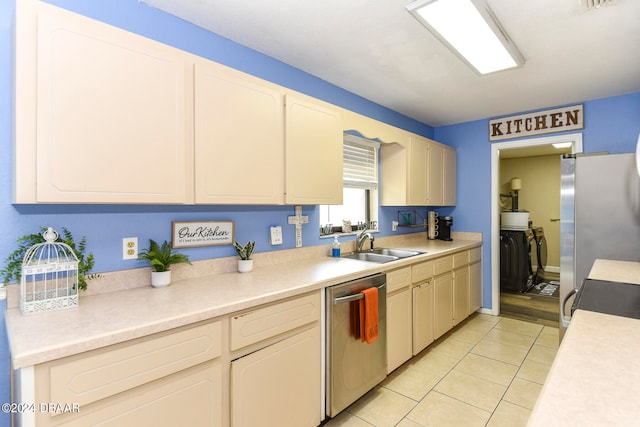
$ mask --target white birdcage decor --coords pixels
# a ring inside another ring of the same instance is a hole
[[[21,293],[20,308],[23,315],[27,315],[39,312],[77,307],[79,302],[78,295],[78,259],[71,247],[61,242],[56,242],[59,234],[50,227],[42,234],[46,242],[34,245],[28,249],[23,259],[21,270]]]

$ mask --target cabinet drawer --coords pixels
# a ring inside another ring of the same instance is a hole
[[[469,251],[464,251],[454,254],[453,255],[453,268],[457,268],[468,264],[469,262]]]
[[[74,402],[82,406],[166,376],[217,357],[221,355],[221,322],[214,322],[154,337],[139,340],[129,345],[118,346],[112,349],[95,350],[85,354],[55,361],[36,367],[39,384],[49,384],[48,402]]]
[[[452,255],[447,256],[443,257],[433,260],[434,264],[434,275],[436,276],[444,273],[452,269]]]
[[[230,334],[230,347],[232,351],[283,333],[320,319],[320,293],[315,293],[307,296],[283,302],[236,315],[231,317]]]
[[[428,261],[417,264],[412,267],[412,279],[413,283],[417,283],[423,281],[432,277],[434,272],[434,263],[433,259]]]
[[[470,253],[469,258],[469,262],[472,263],[480,260],[481,258],[481,247],[477,247],[472,249],[468,252]]]
[[[389,294],[400,289],[411,286],[411,267],[407,267],[401,269],[395,270],[387,273],[387,294]]]

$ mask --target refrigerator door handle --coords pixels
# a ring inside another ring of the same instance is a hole
[[[565,307],[569,299],[570,298],[577,293],[578,289],[574,288],[565,296],[560,307],[560,318],[562,322],[562,327],[566,328],[569,324],[571,319],[571,316],[566,316],[565,313]]]

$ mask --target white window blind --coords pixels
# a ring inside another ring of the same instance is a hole
[[[343,150],[343,179],[345,187],[350,187],[372,189],[376,189],[378,184],[377,163],[377,156],[379,143],[350,135],[346,134],[344,139]]]

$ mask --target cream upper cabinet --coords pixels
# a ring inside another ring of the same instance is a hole
[[[438,206],[443,205],[444,195],[443,175],[444,169],[444,145],[433,143],[429,143],[429,149],[427,165],[427,171],[428,175],[427,182],[428,187],[427,196],[428,198],[427,205],[434,206]]]
[[[443,162],[444,169],[443,170],[443,205],[448,206],[456,206],[456,175],[457,171],[456,164],[457,163],[456,154],[457,154],[455,149],[444,145]]]
[[[428,205],[433,206],[452,206],[456,204],[456,150],[450,147],[431,141],[430,140],[429,145],[428,174]]]
[[[343,136],[339,111],[307,97],[286,95],[285,136],[285,203],[290,204],[342,204],[343,190]]]
[[[195,68],[195,203],[230,204],[282,204],[284,200],[284,93],[258,79],[209,61],[197,61]]]
[[[192,95],[190,64],[185,52],[41,2],[18,2],[16,13],[16,137],[15,146],[16,178],[14,197],[16,203],[185,203],[192,198],[191,180],[186,179],[192,172],[190,107]]]
[[[381,175],[380,192],[381,206],[442,206],[455,204],[455,150],[442,144],[414,135],[409,135],[407,143],[386,144],[381,147]]]
[[[429,158],[429,144],[425,139],[412,137],[410,143],[409,174],[408,178],[409,196],[409,205],[429,205],[429,200],[428,196],[429,186],[428,162]]]

